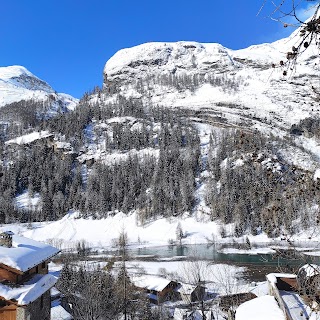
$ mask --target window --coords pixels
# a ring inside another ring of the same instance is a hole
[[[46,262],[42,262],[42,269],[45,269],[46,267]]]

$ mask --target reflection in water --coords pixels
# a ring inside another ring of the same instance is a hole
[[[175,255],[180,256],[188,256],[188,248],[185,246],[177,246],[176,249],[177,254]]]

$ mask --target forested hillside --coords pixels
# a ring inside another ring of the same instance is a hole
[[[200,148],[198,136],[190,121],[177,112],[155,107],[145,109],[137,103],[119,97],[119,101],[109,105],[91,105],[84,99],[75,111],[46,120],[38,121],[38,130],[48,130],[55,133],[57,139],[62,139],[71,146],[72,152],[65,152],[48,145],[40,140],[33,144],[2,144],[1,188],[3,201],[1,200],[2,222],[54,220],[60,218],[70,209],[80,210],[84,216],[104,217],[111,212],[120,211],[127,213],[131,210],[139,210],[142,221],[159,216],[178,215],[186,211],[191,211],[194,204],[195,177],[199,174]],[[88,150],[98,144],[105,154],[122,154],[127,156],[113,164],[98,158],[93,166],[86,165],[86,161],[81,162],[78,156],[85,155]],[[28,190],[30,197],[36,192],[42,196],[37,210],[17,210],[14,205],[14,197]],[[105,123],[111,119],[116,119],[112,124]],[[131,122],[122,122],[117,120],[125,120],[129,118]],[[140,150],[146,150],[145,154],[139,155]],[[91,135],[95,135],[95,141],[90,140]]]
[[[209,219],[220,224],[221,237],[264,233],[273,238],[285,234],[294,234],[319,224],[319,183],[317,170],[320,155],[318,126],[320,122],[317,92],[306,89],[318,81],[319,77],[314,68],[316,61],[313,51],[316,47],[312,44],[302,59],[296,59],[297,72],[286,80],[282,68],[276,68],[272,60],[280,58],[288,43],[294,43],[295,36],[277,42],[234,51],[217,44],[202,44],[194,42],[162,43],[150,43],[119,51],[106,63],[102,88],[96,87],[90,92],[85,93],[79,103],[72,97],[56,93],[50,86],[21,67],[2,68],[3,90],[11,95],[0,110],[0,173],[0,223],[58,220],[70,212],[77,212],[81,218],[103,219],[121,213],[128,215],[135,213],[137,224],[143,225],[161,218],[192,216],[204,221]]]
[[[2,114],[7,118],[24,105],[28,105],[3,131],[1,150],[0,205],[1,223],[43,221],[60,219],[70,210],[79,211],[82,217],[104,218],[119,212],[127,214],[136,211],[139,225],[163,217],[181,216],[185,213],[193,216],[199,202],[204,200],[208,209],[207,213],[211,220],[218,221],[225,225],[233,223],[233,236],[241,236],[248,233],[257,234],[264,232],[271,237],[277,237],[283,233],[295,233],[314,225],[319,219],[318,210],[319,186],[312,173],[287,162],[282,153],[284,146],[293,145],[294,141],[252,131],[223,127],[211,131],[209,144],[204,147],[201,143],[196,119],[192,119],[184,110],[145,105],[141,99],[126,98],[117,94],[111,103],[109,91],[96,88],[93,92],[84,96],[75,110],[48,118],[37,117],[33,112],[41,107],[35,102],[23,102],[1,109]],[[32,131],[49,132],[55,136],[50,143],[45,139],[15,143],[14,139],[8,142],[8,138]],[[31,200],[37,195],[38,200],[36,205],[17,206],[17,196],[26,193]],[[204,187],[205,191],[201,196],[197,195],[197,190]],[[222,226],[220,235],[227,236],[226,231]],[[146,84],[139,82],[140,90]],[[227,88],[235,88],[228,82]],[[201,121],[206,122],[204,116]]]

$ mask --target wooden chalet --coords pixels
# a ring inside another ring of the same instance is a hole
[[[199,284],[197,285],[193,285],[181,283],[177,288],[176,290],[180,295],[181,300],[182,300],[186,303],[191,303],[204,300],[205,298],[206,293],[206,289],[203,285]]]
[[[176,300],[180,297],[176,290],[179,284],[178,282],[172,280],[168,280],[161,277],[155,276],[143,275],[145,276],[135,277],[131,279],[133,283],[136,287],[145,291],[150,301],[155,304],[159,304],[165,301]]]
[[[58,278],[48,274],[48,261],[60,251],[51,246],[20,236],[14,234],[9,231],[0,234],[0,320],[51,320],[51,303],[50,290],[55,284]]]

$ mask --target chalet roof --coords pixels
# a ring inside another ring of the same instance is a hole
[[[135,286],[139,287],[140,288],[144,288],[150,290],[154,290],[158,292],[162,291],[164,289],[168,286],[171,281],[172,280],[168,280],[161,277],[149,275],[144,275],[142,276],[136,276],[131,278],[131,279]]]
[[[148,293],[147,296],[149,299],[156,301],[158,301],[158,296],[156,294]]]
[[[297,276],[295,274],[281,273],[270,273],[266,275],[266,277],[270,284],[275,287],[277,283],[277,279],[281,278],[282,279],[286,278],[291,279],[296,279]]]
[[[303,272],[307,277],[312,277],[320,274],[320,265],[312,264],[306,264],[300,268],[298,273],[299,275]]]
[[[22,136],[20,136],[5,142],[5,144],[9,145],[12,144],[16,144],[20,145],[27,144],[34,142],[34,141],[46,138],[53,136],[53,134],[52,134],[47,131],[39,131],[41,132],[36,131]]]
[[[180,283],[179,287],[174,291],[176,291],[183,294],[191,294],[196,288],[196,286],[194,285],[182,283]]]
[[[258,297],[263,296],[268,294],[269,290],[267,281],[263,282],[259,284],[251,290],[249,291],[251,292],[257,296]]]
[[[196,288],[201,287],[205,289],[206,287],[204,285],[198,284],[200,285],[195,285],[184,283],[179,283],[179,286],[174,290],[182,294],[192,294]]]
[[[12,247],[8,248],[9,247],[0,246],[0,264],[7,266],[21,272],[25,272],[30,269],[39,264],[49,259],[58,253],[59,251],[58,249],[44,243],[33,240],[22,236],[16,235],[12,235]]]
[[[235,318],[237,320],[257,320],[255,319],[264,320],[285,320],[286,318],[284,314],[278,305],[274,297],[266,295],[258,298],[253,299],[242,304],[237,308]]]
[[[52,287],[50,291],[51,299],[58,299],[60,298],[62,294],[56,287]]]
[[[54,276],[49,274],[43,275],[37,274],[22,285],[18,285],[13,286],[5,285],[0,283],[0,296],[7,300],[11,300],[20,305],[27,305],[31,303],[37,299],[52,287],[54,286],[58,279]]]
[[[295,319],[304,320],[314,320],[319,319],[318,315],[316,311],[317,310],[312,311],[298,292],[291,291],[279,290],[280,295],[288,314],[288,319],[290,319],[297,320]]]

